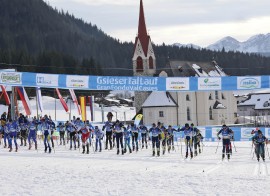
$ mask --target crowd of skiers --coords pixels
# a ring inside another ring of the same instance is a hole
[[[60,145],[69,145],[70,150],[82,147],[82,153],[89,154],[89,149],[92,145],[94,152],[102,152],[102,141],[104,137],[105,150],[112,150],[115,146],[118,154],[124,154],[127,152],[131,153],[139,150],[139,133],[141,136],[140,147],[148,149],[149,141],[152,143],[152,155],[160,156],[161,152],[165,155],[166,149],[169,154],[171,150],[175,150],[174,141],[175,141],[174,134],[176,132],[183,132],[183,138],[186,149],[185,158],[196,156],[202,152],[202,143],[203,137],[199,129],[195,127],[193,123],[190,124],[186,123],[185,126],[174,129],[170,124],[167,128],[159,122],[157,124],[153,123],[150,129],[143,125],[138,125],[131,123],[126,126],[117,119],[116,122],[112,122],[112,116],[107,115],[108,120],[101,129],[97,126],[93,126],[88,120],[84,122],[79,118],[73,118],[73,120],[55,125],[51,118],[46,115],[38,119],[34,118],[28,118],[21,114],[19,116],[17,120],[8,120],[5,112],[1,115],[0,138],[0,142],[4,141],[4,148],[9,148],[10,153],[13,149],[12,141],[13,141],[16,153],[18,150],[17,138],[21,141],[20,146],[27,146],[27,140],[29,151],[34,143],[36,151],[37,149],[37,138],[39,135],[39,139],[43,139],[44,147],[44,152],[50,153],[54,147],[53,133],[58,127],[60,139]],[[223,125],[217,136],[220,141],[222,137],[222,160],[226,156],[229,160],[232,153],[232,143],[234,140],[234,133],[228,126]],[[258,162],[261,157],[265,161],[265,146],[267,139],[258,128],[251,133],[254,134],[252,139]],[[42,134],[40,135],[36,134],[39,130]]]

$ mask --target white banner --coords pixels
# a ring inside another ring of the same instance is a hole
[[[189,78],[180,78],[177,77],[173,78],[166,78],[166,90],[169,91],[174,91],[189,90],[190,83],[189,82]]]
[[[246,128],[241,128],[241,139],[249,139],[253,137],[252,133],[251,135],[252,130],[255,130],[255,128],[249,127],[244,127]]]
[[[198,78],[198,90],[221,90],[222,86],[221,88],[221,78],[213,77],[205,78],[203,77],[201,78],[202,77]]]
[[[87,76],[77,76],[67,75],[66,80],[66,85],[67,87],[76,88],[88,88],[89,84],[88,86],[89,82],[89,77]]]
[[[46,86],[51,87],[58,87],[58,81],[59,75],[47,74],[36,74],[36,82],[37,86],[42,86],[42,87]]]
[[[13,85],[17,85],[18,83],[18,85],[22,84],[22,73],[12,72],[0,72],[0,83],[3,83],[9,85],[7,84]]]
[[[237,77],[237,89],[254,89],[261,88],[261,77]]]

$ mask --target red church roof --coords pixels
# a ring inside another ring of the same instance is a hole
[[[148,45],[150,40],[150,36],[148,36],[146,27],[144,13],[143,4],[142,0],[140,0],[140,9],[139,20],[138,31],[138,35],[135,40],[135,47],[136,47],[138,39],[139,39],[142,45],[143,50],[145,55],[147,55],[148,49]]]

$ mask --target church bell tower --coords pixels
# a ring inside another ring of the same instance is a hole
[[[136,38],[135,39],[135,43],[134,52],[132,60],[133,64],[133,75],[136,76],[153,76],[156,72],[156,58],[153,49],[150,36],[148,35],[146,26],[144,13],[143,4],[142,0],[140,0],[140,11],[139,16],[138,33]],[[135,95],[135,102],[136,112],[138,113],[140,110],[142,105],[148,96],[149,96],[150,92],[137,92],[136,90]]]

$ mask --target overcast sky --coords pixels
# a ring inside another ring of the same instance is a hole
[[[167,44],[180,43],[184,44],[193,43],[204,47],[213,43],[226,36],[231,36],[240,41],[244,41],[254,35],[270,33],[270,0],[143,0],[147,28],[152,40],[156,44]],[[134,42],[137,33],[139,10],[139,4],[140,0],[45,0],[53,7],[67,11],[72,14],[77,18],[81,18],[85,21],[95,24],[107,34],[122,41],[130,41]]]

